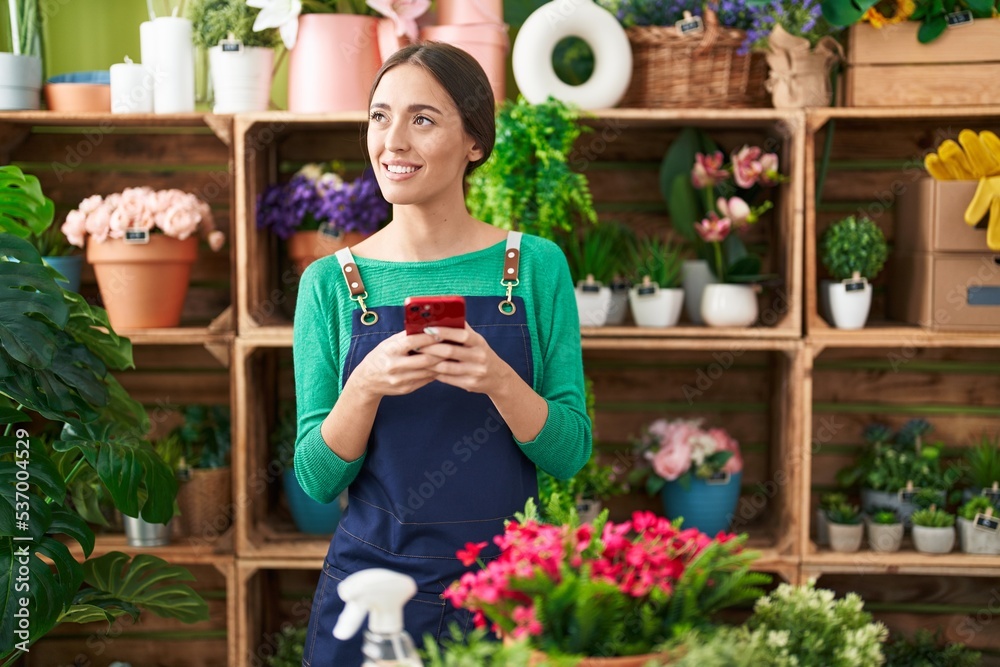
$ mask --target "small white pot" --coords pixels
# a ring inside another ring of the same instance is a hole
[[[955,527],[929,527],[914,525],[911,530],[915,548],[922,553],[943,554],[951,552],[955,544]]]
[[[606,325],[619,325],[623,324],[627,316],[629,307],[629,288],[627,283],[616,283],[611,285],[611,300],[608,315],[606,321]]]
[[[829,522],[828,527],[830,542],[830,546],[833,551],[848,553],[858,551],[861,545],[864,533],[864,525],[860,523],[852,525],[850,524],[840,524]]]
[[[718,283],[718,280],[712,272],[708,262],[703,259],[683,261],[682,270],[682,281],[684,293],[685,310],[692,323],[698,325],[704,324],[701,313],[701,303],[705,286]]]
[[[38,110],[40,106],[40,93],[42,86],[42,59],[36,56],[18,55],[10,53],[0,53],[0,110]]]
[[[629,303],[636,325],[642,327],[656,327],[661,328],[675,326],[679,319],[684,299],[684,291],[679,288],[670,288],[662,289],[655,283],[644,283],[630,289],[628,297]]]
[[[850,291],[843,282],[823,280],[821,289],[825,292],[829,311],[829,322],[836,328],[848,330],[860,329],[864,327],[870,311],[872,298],[872,285],[862,278],[864,288]]]
[[[717,327],[749,327],[758,317],[758,306],[755,286],[730,284],[712,284],[706,286],[703,293],[701,305],[701,316],[706,325]]]
[[[582,281],[577,284],[575,294],[581,327],[598,327],[606,325],[608,314],[610,310],[612,294],[611,289],[599,283],[587,283]]]
[[[222,45],[213,47],[208,50],[215,101],[213,112],[219,114],[224,114],[267,110],[270,97],[274,49],[263,47],[247,47],[240,45],[239,51],[224,51]]]
[[[868,523],[868,543],[871,550],[878,552],[895,552],[900,549],[904,533],[904,527],[902,523],[892,524],[884,524]]]
[[[961,517],[957,518],[961,549],[965,553],[973,554],[1000,555],[1000,533],[986,531],[975,527],[972,521]]]

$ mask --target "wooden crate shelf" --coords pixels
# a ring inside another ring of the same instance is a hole
[[[824,549],[802,557],[802,570],[812,577],[824,574],[887,574],[946,575],[960,572],[965,576],[1000,577],[1000,557],[953,552],[949,554],[927,554],[915,551],[907,541],[898,553],[882,553],[870,551],[863,545],[862,550],[855,553],[839,553]]]
[[[236,577],[241,595],[237,626],[238,634],[236,657],[230,664],[234,667],[254,667],[265,664],[266,658],[274,653],[274,637],[283,627],[307,623],[312,600],[322,565],[322,559],[292,561],[283,559],[253,558],[241,558],[236,565]]]

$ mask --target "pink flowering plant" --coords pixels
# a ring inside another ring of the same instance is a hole
[[[649,512],[635,512],[630,520],[619,523],[607,522],[607,510],[593,522],[581,525],[575,511],[556,517],[555,524],[542,523],[533,500],[529,500],[525,512],[507,523],[503,534],[493,539],[501,554],[485,565],[477,557],[487,543],[467,544],[457,555],[468,566],[478,561],[482,569],[468,572],[446,590],[443,596],[456,606],[473,611],[477,627],[489,626],[508,637],[525,640],[534,648],[553,656],[625,656],[646,654],[691,628],[705,626],[717,611],[758,598],[770,577],[749,571],[758,554],[744,549],[745,536],[720,533],[715,539]]]
[[[668,150],[661,168],[661,186],[675,229],[696,247],[698,255],[707,260],[715,276],[724,283],[760,283],[768,278],[761,273],[762,259],[748,250],[739,235],[760,220],[762,215],[774,207],[767,195],[772,187],[789,179],[779,172],[779,159],[776,153],[768,152],[759,146],[745,145],[726,156],[704,132],[686,128]]]
[[[177,189],[155,190],[148,187],[134,187],[104,197],[95,194],[83,200],[76,209],[69,212],[60,229],[71,245],[83,248],[88,237],[92,242],[103,243],[110,239],[124,239],[126,230],[141,230],[151,233],[160,233],[182,240],[198,233],[204,235],[213,251],[221,249],[225,241],[225,235],[216,229],[209,205],[197,196]]]
[[[743,460],[738,442],[723,428],[704,428],[702,420],[673,420],[659,419],[650,424],[636,444],[639,456],[643,459],[646,465],[637,466],[630,478],[631,483],[645,479],[646,490],[651,494],[659,493],[665,483],[680,480],[681,484],[690,484],[691,478],[710,479],[720,474],[736,474],[743,470]]]

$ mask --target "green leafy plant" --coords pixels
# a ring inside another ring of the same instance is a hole
[[[231,446],[231,432],[230,415],[228,406],[218,405],[209,406],[199,405],[188,405],[181,410],[185,421],[172,432],[183,448],[183,461],[179,467],[183,468],[187,466],[203,469],[214,469],[228,466]]]
[[[42,257],[57,257],[73,255],[77,253],[77,249],[69,243],[65,236],[57,226],[53,225],[40,234],[33,234],[27,238]]]
[[[969,521],[973,521],[978,513],[985,514],[991,510],[995,514],[1000,515],[993,503],[991,499],[985,496],[975,496],[961,506],[958,511],[958,515]]]
[[[831,523],[845,525],[856,525],[861,523],[862,517],[859,507],[848,503],[844,503],[830,508],[826,513],[828,519]]]
[[[8,0],[8,15],[12,50],[14,54],[41,57],[43,49],[42,44],[42,20],[38,0]]]
[[[303,658],[305,644],[307,637],[307,626],[302,624],[296,625],[286,624],[274,636],[274,654],[266,657],[266,664],[270,667],[301,667]]]
[[[0,542],[0,572],[10,573],[27,566],[33,584],[27,592],[19,590],[16,576],[4,576],[0,632],[0,665],[9,666],[58,623],[111,622],[124,615],[137,619],[142,609],[188,622],[208,619],[208,606],[194,590],[180,582],[192,580],[189,573],[151,556],[130,557],[117,551],[93,559],[95,534],[71,501],[68,490],[79,475],[93,475],[122,513],[162,524],[172,516],[177,486],[172,472],[144,438],[150,424],[142,405],[130,398],[111,372],[133,366],[130,342],[114,333],[104,310],[92,307],[79,295],[62,289],[56,281],[58,273],[45,265],[27,237],[44,233],[53,222],[54,204],[43,194],[37,179],[12,166],[0,167],[0,315],[0,422],[5,436],[0,442]],[[62,428],[57,440],[46,446],[43,438],[33,438],[26,423],[34,417]],[[31,621],[28,629],[17,629],[13,621],[23,598]],[[13,480],[30,462],[31,472],[27,490],[17,488]],[[85,561],[77,562],[66,544],[69,539],[80,544]],[[14,519],[26,503],[28,520]]]
[[[829,492],[821,495],[819,505],[820,509],[824,511],[828,510],[834,507],[848,503],[848,498],[846,494],[839,492]]]
[[[892,509],[877,509],[870,514],[870,519],[873,524],[882,525],[895,525],[900,523],[900,520],[896,511]]]
[[[930,507],[931,508],[921,509],[914,512],[911,518],[913,524],[917,526],[940,528],[953,527],[955,523],[955,516],[941,509]]]
[[[945,445],[940,442],[929,444],[924,442],[924,438],[933,428],[926,420],[915,419],[909,421],[896,432],[881,424],[872,424],[865,429],[864,436],[866,446],[854,464],[838,471],[837,478],[842,487],[852,487],[857,485],[879,491],[895,492],[907,487],[909,481],[917,489],[928,489],[934,492],[947,491],[954,486],[961,474],[957,469],[943,467],[941,456]]]
[[[585,128],[579,124],[577,110],[553,98],[534,106],[520,96],[516,101],[506,101],[500,106],[497,117],[497,143],[490,159],[470,175],[467,200],[471,213],[480,219],[505,229],[515,229],[554,240],[561,234],[595,223],[597,219],[587,179],[582,173],[572,171],[572,153],[575,143]]]
[[[281,40],[277,30],[273,28],[259,31],[253,31],[253,25],[260,10],[249,7],[244,0],[194,0],[188,8],[187,17],[191,20],[193,28],[192,41],[196,47],[209,48],[217,45],[231,34],[245,46],[275,48]]]
[[[451,639],[463,635],[462,629],[454,624],[450,627],[451,638],[447,638],[439,645],[432,635],[425,636],[423,656],[425,667],[527,667],[534,664],[531,657],[531,650],[527,643],[522,641],[509,643],[498,642],[485,628],[474,629],[466,635],[462,641]]]
[[[916,0],[913,4],[913,12],[908,19],[922,22],[918,32],[918,41],[925,44],[936,40],[948,27],[947,15],[957,11],[970,10],[975,18],[989,18],[995,15],[997,4],[994,0]],[[847,26],[860,22],[868,10],[887,3],[883,0],[822,0],[823,16],[832,24],[838,26]]]
[[[641,283],[646,276],[661,288],[665,289],[676,288],[680,286],[683,261],[682,251],[679,247],[656,237],[642,237],[632,250],[632,274],[636,283]]]
[[[966,477],[967,481],[974,489],[991,488],[994,482],[1000,481],[1000,436],[995,435],[991,438],[984,433],[977,444],[965,451]]]
[[[820,244],[821,260],[834,279],[843,280],[861,277],[871,280],[881,271],[888,256],[888,248],[882,231],[872,220],[850,216],[832,224],[824,233]]]
[[[967,648],[961,643],[943,644],[942,633],[940,629],[933,633],[924,629],[918,629],[911,640],[895,635],[884,648],[886,660],[885,667],[976,667],[981,664],[981,654]]]
[[[562,237],[560,242],[566,255],[571,275],[575,282],[584,281],[590,277],[605,285],[610,285],[612,281],[623,273],[623,259],[628,253],[633,243],[633,236],[628,228],[624,225],[612,222],[599,222],[594,226]]]

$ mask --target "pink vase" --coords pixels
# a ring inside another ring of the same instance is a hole
[[[437,21],[439,25],[478,24],[490,23],[503,24],[503,0],[438,0],[437,13]]]
[[[344,14],[304,14],[299,17],[299,29],[297,41],[290,55],[288,77],[288,110],[295,113],[316,113],[367,110],[370,88],[381,64],[377,33],[378,19],[374,17]]]
[[[482,23],[480,24],[427,26],[421,30],[421,39],[425,41],[444,42],[462,49],[472,55],[483,68],[488,77],[494,93],[495,100],[499,102],[506,97],[507,56],[509,51],[508,27],[504,24]]]

